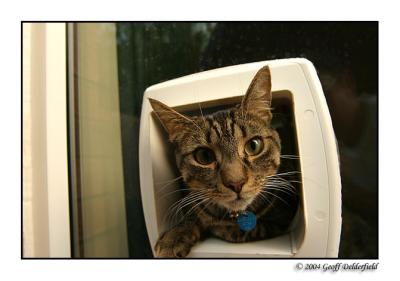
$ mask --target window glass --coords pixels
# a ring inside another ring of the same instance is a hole
[[[152,256],[146,232],[141,203],[138,160],[138,144],[140,117],[143,94],[146,88],[154,84],[201,71],[232,65],[282,58],[305,57],[314,63],[323,87],[330,112],[340,151],[342,185],[343,219],[342,233],[339,256],[347,258],[377,258],[377,197],[378,193],[377,176],[377,116],[378,24],[374,22],[305,22],[175,23],[79,23],[69,25],[69,119],[72,209],[74,257],[123,257],[144,258]]]

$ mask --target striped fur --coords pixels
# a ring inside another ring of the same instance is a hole
[[[184,257],[190,252],[190,248],[199,240],[210,234],[230,242],[242,242],[270,238],[281,234],[286,231],[295,211],[292,205],[292,196],[280,192],[278,197],[262,193],[268,181],[268,177],[276,174],[280,165],[280,153],[281,147],[279,135],[271,126],[272,113],[270,109],[271,101],[271,83],[269,67],[265,66],[258,71],[240,105],[225,111],[220,111],[207,116],[188,117],[178,113],[161,102],[150,99],[150,103],[169,135],[170,141],[176,145],[176,155],[177,165],[183,177],[184,182],[190,189],[192,193],[198,194],[186,208],[186,214],[181,222],[171,229],[161,235],[156,245],[156,257]],[[232,212],[238,212],[251,209],[256,215],[258,222],[256,228],[248,232],[241,231],[235,221],[228,215]],[[199,148],[208,148],[214,153],[216,161],[205,165],[197,162],[194,151]],[[257,155],[249,155],[245,149],[246,143],[254,138],[259,138],[264,146]],[[231,187],[239,184],[240,188],[236,190]],[[276,190],[269,191],[275,195]]]

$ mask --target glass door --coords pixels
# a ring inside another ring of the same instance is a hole
[[[146,88],[157,83],[202,71],[238,64],[282,58],[305,57],[314,63],[323,87],[339,146],[343,192],[343,228],[339,257],[352,258],[362,257],[367,258],[377,257],[377,196],[378,192],[377,175],[377,61],[378,24],[374,22],[275,22],[201,23],[186,22],[151,23],[140,22],[136,23],[76,23],[68,25],[68,133],[70,168],[72,240],[73,257],[117,257],[152,258],[152,252],[149,245],[142,207],[139,180],[138,147],[140,115],[143,95]]]

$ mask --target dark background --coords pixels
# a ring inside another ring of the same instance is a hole
[[[201,71],[232,65],[282,58],[303,57],[313,62],[318,72],[330,111],[340,151],[342,185],[343,221],[339,258],[378,258],[378,219],[377,138],[378,66],[378,22],[261,22],[209,23],[117,23],[117,32],[120,100],[126,198],[130,258],[142,258],[153,257],[147,237],[140,197],[138,155],[139,124],[143,93],[148,86],[171,79]]]

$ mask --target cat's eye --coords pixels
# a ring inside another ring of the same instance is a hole
[[[194,151],[194,157],[197,162],[203,165],[208,165],[216,161],[215,155],[213,151],[211,149],[207,148],[199,148]]]
[[[258,155],[263,149],[264,145],[263,141],[260,137],[256,137],[251,139],[246,143],[245,147],[245,151],[247,155],[253,156]]]

